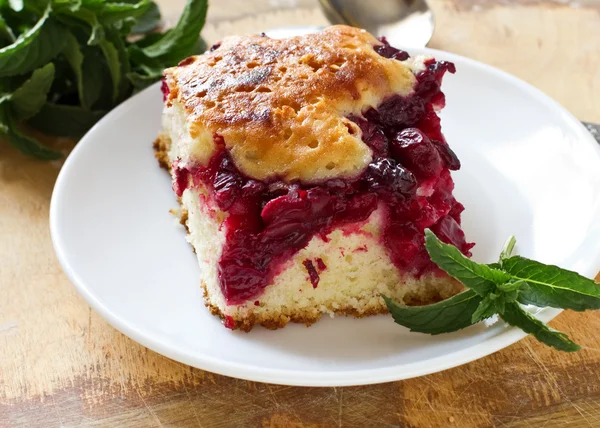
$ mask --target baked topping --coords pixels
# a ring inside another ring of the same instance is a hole
[[[406,59],[407,55],[395,49],[390,58],[382,56],[392,49],[363,30],[342,26],[335,26],[318,33],[281,40],[260,36],[232,37],[224,39],[219,46],[204,54],[187,60],[164,72],[170,92],[166,103],[180,115],[185,115],[185,132],[190,133],[188,138],[177,138],[177,144],[190,145],[184,151],[190,153],[198,164],[206,165],[217,150],[213,137],[216,133],[222,138],[234,164],[247,177],[261,181],[278,180],[288,182],[299,180],[305,183],[314,183],[333,178],[350,178],[359,176],[373,159],[373,152],[363,141],[361,128],[348,117],[360,117],[395,97],[405,97],[413,94],[416,80],[408,61],[404,63],[397,59]]]

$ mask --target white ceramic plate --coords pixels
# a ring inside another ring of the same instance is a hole
[[[295,324],[274,332],[258,327],[248,334],[228,330],[205,309],[199,283],[199,269],[194,255],[184,238],[184,231],[168,210],[177,206],[167,173],[159,168],[150,145],[159,131],[162,103],[158,85],[153,86],[127,101],[106,116],[83,139],[68,158],[58,178],[51,203],[50,225],[56,252],[66,273],[89,304],[115,327],[138,342],[173,359],[208,371],[251,380],[294,385],[327,386],[355,385],[404,379],[450,368],[490,354],[521,339],[525,333],[498,323],[490,328],[480,324],[456,333],[438,336],[419,335],[395,324],[388,315],[358,320],[350,318],[323,319],[310,328]],[[474,259],[487,262],[494,261],[506,238],[513,233],[518,238],[518,251],[525,256],[578,271],[591,278],[600,266],[600,147],[576,119],[547,96],[519,80],[493,68],[471,60],[439,51],[410,49],[412,54],[427,53],[456,63],[458,74],[446,76],[444,87],[448,104],[442,115],[444,133],[464,165],[455,175],[457,197],[466,207],[462,225],[469,239],[475,241]],[[538,316],[546,322],[558,314],[557,310],[543,310]]]

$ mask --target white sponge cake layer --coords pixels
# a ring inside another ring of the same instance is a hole
[[[182,207],[187,213],[188,240],[195,249],[201,269],[202,286],[205,290],[206,304],[212,312],[235,323],[235,327],[249,330],[254,324],[261,324],[269,328],[279,328],[291,321],[310,324],[318,320],[322,314],[348,314],[356,316],[363,316],[387,312],[381,293],[399,302],[410,303],[428,303],[452,296],[462,289],[461,285],[446,276],[427,275],[418,279],[411,276],[405,276],[392,264],[380,239],[383,210],[377,209],[362,226],[351,225],[352,230],[336,229],[328,235],[326,241],[317,236],[313,237],[305,248],[297,252],[286,264],[270,285],[258,297],[240,305],[227,305],[219,284],[217,268],[225,241],[225,232],[217,220],[227,215],[214,207],[209,207],[197,188],[184,190],[181,200]],[[314,289],[304,263],[309,259],[319,273],[319,284]],[[318,266],[317,258],[321,258],[326,267],[323,271]]]

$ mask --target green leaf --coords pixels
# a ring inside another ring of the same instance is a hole
[[[205,23],[207,8],[207,0],[188,0],[181,16],[176,26],[167,32],[161,39],[147,47],[143,48],[144,53],[149,57],[159,59],[167,65],[171,65],[175,64],[182,59],[192,54],[195,47],[201,30]]]
[[[44,65],[56,56],[62,50],[66,36],[66,30],[58,23],[50,17],[50,7],[48,7],[45,13],[31,29],[22,35],[13,43],[0,49],[0,77],[14,76],[27,73]]]
[[[150,75],[142,74],[135,72],[127,73],[127,77],[137,91],[144,89],[162,78],[162,74],[154,74]]]
[[[9,42],[9,43],[13,43],[16,39],[14,34],[12,30],[8,25],[3,17],[0,14],[0,40],[5,40]]]
[[[527,286],[527,282],[522,280],[517,280],[511,279],[511,280],[505,283],[497,285],[497,289],[504,292],[512,292],[517,291]]]
[[[30,119],[29,124],[40,131],[47,134],[61,136],[78,138],[85,134],[106,112],[102,111],[90,111],[81,107],[46,103],[37,115]]]
[[[164,69],[162,63],[158,60],[154,58],[149,57],[144,53],[143,49],[136,45],[137,44],[132,44],[127,48],[131,63],[134,66],[139,66],[143,65],[149,67],[153,69]]]
[[[105,37],[104,29],[99,20],[97,14],[87,8],[83,8],[80,4],[69,4],[61,8],[57,8],[57,12],[61,18],[73,19],[81,22],[87,25],[90,30],[90,35],[88,39],[87,44],[91,46],[98,45]]]
[[[156,3],[152,1],[149,8],[140,16],[137,18],[136,23],[132,29],[132,33],[137,34],[142,34],[147,33],[154,30],[159,26],[161,18],[160,10]]]
[[[53,63],[49,63],[44,66],[34,71],[31,77],[20,86],[11,96],[11,107],[15,115],[18,120],[24,120],[33,116],[39,111],[46,101],[46,99],[54,78],[55,68]]]
[[[112,83],[113,83],[112,96],[113,101],[116,101],[119,95],[119,91],[121,82],[121,64],[119,58],[119,53],[113,44],[106,40],[104,40],[99,43],[99,46],[103,53],[106,59],[107,64],[110,72]]]
[[[488,267],[487,265],[477,263],[464,256],[456,247],[446,244],[439,240],[431,230],[425,229],[425,246],[432,260],[439,267],[447,273],[481,296],[483,296],[495,290],[496,284],[507,282],[511,277],[500,270]]]
[[[9,142],[24,154],[46,160],[55,160],[61,158],[62,154],[45,146],[38,141],[30,137],[23,134],[17,127],[9,111],[6,103],[0,105],[0,132],[6,137]]]
[[[472,316],[483,299],[472,290],[467,290],[450,298],[434,304],[423,306],[400,306],[396,304],[386,296],[382,296],[395,322],[408,328],[412,331],[426,333],[434,335],[444,333],[456,331],[467,327],[471,325]]]
[[[163,36],[165,34],[163,34],[155,32],[154,33],[150,33],[146,35],[140,39],[134,42],[130,47],[133,46],[137,47],[142,48],[149,46],[155,43],[160,40]],[[144,54],[143,55],[143,51],[142,54],[145,58],[150,58]]]
[[[63,50],[63,53],[69,64],[76,78],[77,88],[79,99],[82,106],[89,109],[91,108],[91,104],[88,104],[84,94],[84,90],[83,67],[84,57],[77,39],[72,33],[68,33]]]
[[[126,18],[135,18],[144,14],[150,8],[153,3],[149,0],[143,0],[136,3],[116,3],[110,2],[104,3],[102,8],[99,12],[102,21],[106,24],[114,23],[115,21],[122,20]]]
[[[82,69],[83,99],[81,103],[83,107],[90,110],[94,108],[102,93],[104,85],[104,77],[107,72],[104,57],[100,49],[93,47],[85,46],[83,50],[84,59]],[[110,94],[112,94],[112,90],[107,88],[105,91],[109,92],[108,98],[110,102]],[[108,85],[112,85],[112,81],[108,75]]]
[[[503,261],[511,256],[514,250],[514,247],[516,243],[516,240],[514,236],[511,236],[506,242],[500,254],[499,259],[499,265],[502,266]]]
[[[118,96],[116,100],[117,103],[123,101],[132,94],[132,87],[131,83],[127,77],[131,70],[131,67],[129,53],[122,37],[116,30],[112,29],[107,32],[107,39],[113,43],[118,55],[118,60],[121,66],[120,71],[120,81],[118,91]]]
[[[569,339],[566,334],[551,328],[527,312],[516,303],[506,304],[505,312],[500,316],[509,324],[519,328],[525,332],[532,335],[541,342],[556,349],[563,351],[572,352],[579,350],[581,347]]]
[[[534,305],[540,307],[548,306],[552,307],[582,311],[589,309],[600,309],[600,286],[592,280],[582,276],[575,272],[569,271],[553,265],[547,265],[518,256],[514,256],[502,262],[504,269],[516,279],[526,281],[527,286],[521,288],[518,299],[521,303]]]
[[[492,293],[485,296],[482,300],[477,308],[473,313],[471,319],[471,323],[475,324],[479,322],[492,316],[497,313],[497,308],[496,304],[498,297],[498,295]]]

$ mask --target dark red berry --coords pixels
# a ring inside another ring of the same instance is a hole
[[[386,38],[382,36],[379,39],[382,44],[374,46],[374,50],[380,55],[386,58],[399,60],[403,61],[409,58],[409,54],[406,52],[393,47],[388,43]]]
[[[417,184],[415,178],[412,173],[391,159],[385,158],[381,158],[376,160],[369,165],[365,175],[365,180],[369,188],[374,191],[382,191],[388,193],[408,195],[414,192]]]
[[[424,99],[417,97],[404,97],[397,95],[388,98],[379,105],[377,109],[371,108],[362,114],[368,120],[384,127],[401,128],[415,126],[425,114],[426,109]]]
[[[362,132],[362,139],[367,145],[373,149],[375,155],[379,157],[388,157],[388,148],[389,144],[388,139],[380,127],[375,123],[359,117],[352,116],[348,118],[356,123],[360,128]]]
[[[433,140],[432,142],[436,148],[443,162],[445,167],[451,170],[459,170],[461,166],[460,161],[457,156],[451,148],[445,143],[439,141]]]
[[[391,143],[390,148],[393,157],[412,171],[416,175],[423,178],[432,177],[440,174],[443,164],[439,152],[426,135],[416,128],[406,128],[395,135]]]

